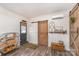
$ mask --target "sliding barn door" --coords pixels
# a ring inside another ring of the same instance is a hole
[[[48,46],[48,21],[47,20],[45,21],[39,21],[38,24],[38,45],[41,46]]]

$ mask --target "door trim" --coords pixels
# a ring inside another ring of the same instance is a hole
[[[39,43],[39,22],[44,22],[42,21],[38,21],[38,46],[40,46]],[[48,30],[47,32],[47,48],[48,46]],[[47,21],[47,31],[48,29],[48,20],[43,20],[46,21]]]

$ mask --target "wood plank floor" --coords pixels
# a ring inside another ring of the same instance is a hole
[[[39,47],[35,49],[33,49],[21,47],[21,48],[18,49],[8,54],[5,55],[8,56],[73,56],[70,52],[66,51],[64,52],[52,51],[52,53],[50,48],[43,47]]]

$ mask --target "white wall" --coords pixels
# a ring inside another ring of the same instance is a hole
[[[12,12],[11,11],[4,8],[0,7],[0,34],[10,32],[18,32],[19,34],[20,30],[20,21],[26,18],[24,18],[24,17]]]
[[[56,26],[62,25],[64,28],[65,29],[67,30],[67,34],[54,34],[48,33],[48,46],[52,45],[51,44],[51,42],[60,40],[64,42],[65,48],[67,50],[71,49],[69,47],[69,20],[68,15],[69,17],[68,12],[64,11],[61,12],[57,12],[52,14],[44,15],[33,18],[32,17],[28,23],[28,28],[29,26],[28,30],[27,28],[28,34],[27,38],[29,42],[33,43],[38,44],[38,24],[36,23],[30,23],[32,22],[46,20],[48,20],[48,26],[49,27],[49,23],[50,23],[52,18],[58,16],[62,15],[64,18],[65,19],[53,20],[55,22]],[[49,32],[49,28],[48,29]]]

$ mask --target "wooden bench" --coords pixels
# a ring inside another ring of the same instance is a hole
[[[51,45],[51,50],[63,52],[64,50],[64,44],[62,43],[58,43],[52,42]]]

